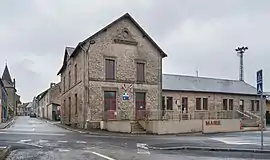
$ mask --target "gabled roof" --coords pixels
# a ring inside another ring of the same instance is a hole
[[[105,30],[109,28],[115,24],[123,19],[127,18],[128,19],[140,30],[143,34],[152,44],[153,45],[155,46],[160,53],[162,57],[167,57],[167,55],[155,42],[146,32],[135,20],[136,19],[133,19],[129,13],[127,13],[125,14],[119,18],[112,22],[108,25],[97,32],[82,42],[79,43],[75,49],[72,55],[71,54],[71,58],[76,52],[76,51],[79,47],[81,45],[85,44],[87,41],[92,39],[99,34]]]
[[[44,97],[48,91],[50,89],[48,89],[38,95],[37,96],[38,101]]]
[[[6,80],[5,81],[13,83],[7,66],[6,64],[2,77],[2,80]]]
[[[64,58],[63,63],[60,69],[57,74],[58,75],[65,69],[67,60],[68,60],[71,55],[75,49],[76,48],[70,47],[66,47],[65,50]]]
[[[243,81],[235,80],[220,79],[214,78],[199,77],[191,76],[181,75],[163,74],[162,79],[163,80],[162,85],[163,83],[162,90],[181,91],[199,92],[216,93],[236,94],[251,95],[257,95],[257,91],[256,88],[250,85]]]

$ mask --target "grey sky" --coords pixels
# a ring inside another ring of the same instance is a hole
[[[246,53],[244,61],[245,67],[245,80],[250,84],[255,85],[255,78],[256,71],[262,68],[264,69],[265,90],[270,91],[270,72],[270,50],[269,45],[270,29],[270,1],[266,0],[255,1],[251,0],[150,0],[138,0],[134,1],[120,0],[47,0],[45,1],[33,0],[22,1],[18,0],[1,1],[0,10],[0,57],[1,75],[7,58],[11,76],[17,78],[17,88],[19,93],[22,97],[22,101],[31,101],[33,97],[49,87],[49,83],[60,81],[56,74],[61,66],[65,46],[76,46],[78,42],[83,40],[109,23],[127,12],[131,14],[169,56],[164,59],[164,72],[169,73],[195,75],[197,67],[201,76],[216,77],[234,79],[238,79],[239,65],[239,58],[234,50],[237,46],[244,45],[250,47]]]

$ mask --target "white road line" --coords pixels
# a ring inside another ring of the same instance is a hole
[[[11,135],[9,134],[20,135],[37,135],[52,136],[64,136],[67,134],[57,134],[43,133],[35,133],[37,132],[34,133],[30,132],[32,133],[22,132],[0,132],[0,134],[7,134]]]
[[[43,146],[35,144],[26,143],[20,142],[16,142],[19,144],[21,144],[33,146],[41,148],[43,148]]]
[[[83,141],[76,141],[76,143],[85,144],[87,142]]]
[[[6,146],[0,146],[0,149],[6,149],[8,147]]]
[[[92,151],[91,153],[101,157],[108,160],[117,160],[112,158],[99,153],[95,152]]]
[[[59,143],[67,143],[69,141],[56,141]]]
[[[47,140],[39,140],[39,143],[47,143],[49,141]]]
[[[59,149],[60,152],[69,152],[71,150],[65,149]]]
[[[33,140],[29,139],[26,139],[28,140],[23,140],[17,141],[22,143],[26,142],[29,142]]]
[[[139,143],[136,144],[137,148],[137,154],[146,154],[150,155],[149,148],[148,149],[147,144]]]

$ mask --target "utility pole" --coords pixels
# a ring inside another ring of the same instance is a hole
[[[240,81],[244,81],[244,71],[243,60],[243,56],[245,52],[246,49],[247,51],[248,47],[242,46],[244,47],[239,47],[235,49],[235,50],[239,56],[240,58],[240,66],[239,75],[239,79]]]

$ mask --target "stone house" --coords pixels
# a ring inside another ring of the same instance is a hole
[[[13,116],[16,114],[16,110],[17,106],[20,101],[19,99],[19,95],[16,94],[17,91],[15,85],[15,79],[12,80],[10,74],[9,70],[6,64],[2,77],[2,81],[7,92],[7,104],[9,115],[10,116],[12,117]]]
[[[163,97],[162,110],[168,111],[179,110],[183,113],[188,113],[189,119],[195,118],[195,116],[203,116],[205,112],[205,114],[209,114],[218,112],[222,111],[226,111],[234,113],[233,111],[237,111],[240,115],[242,113],[247,115],[251,114],[260,115],[260,98],[257,94],[256,88],[243,81],[211,78],[190,76],[179,75],[163,74]],[[265,106],[265,99],[264,104]]]
[[[1,78],[0,79],[0,123],[5,122],[6,122],[8,117],[7,102],[7,92],[5,88]]]
[[[57,75],[61,75],[61,88],[62,123],[73,125],[80,128],[86,128],[93,127],[93,124],[99,124],[100,121],[104,120],[121,118],[127,120],[135,120],[140,117],[140,110],[157,110],[161,105],[162,89],[162,58],[167,56],[164,52],[129,14],[125,14],[79,44],[75,48],[67,47],[65,50],[63,64]]]
[[[37,103],[35,99],[33,103],[33,105],[34,109],[36,106],[34,105],[38,105],[38,117],[39,117],[51,120],[57,120],[59,115],[58,114],[58,109],[60,105],[60,95],[61,91],[60,87],[60,83],[51,83],[49,88],[37,96]]]

